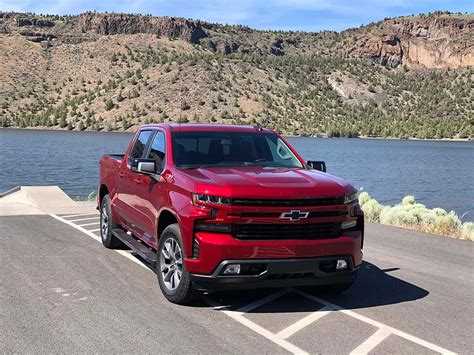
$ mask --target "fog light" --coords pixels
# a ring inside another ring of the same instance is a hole
[[[348,229],[356,226],[357,222],[357,220],[348,220],[350,221],[346,221],[342,222],[341,228],[344,229]]]
[[[224,274],[228,274],[226,275],[233,274],[240,274],[240,269],[241,271],[240,264],[230,264],[228,265],[227,265],[224,271]]]
[[[336,267],[337,270],[342,270],[347,268],[348,266],[346,261],[344,260],[337,260]]]

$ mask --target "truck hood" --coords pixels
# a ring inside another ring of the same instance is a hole
[[[197,193],[229,197],[258,198],[290,198],[332,196],[342,196],[357,191],[349,183],[344,180],[331,175],[314,170],[308,170],[300,168],[262,167],[250,166],[252,167],[214,167],[183,170],[179,170],[197,185]]]

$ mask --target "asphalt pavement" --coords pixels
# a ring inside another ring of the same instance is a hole
[[[222,353],[314,353],[333,354],[364,353],[378,354],[395,353],[474,353],[474,341],[472,337],[474,309],[472,298],[474,292],[473,260],[474,243],[381,225],[367,225],[364,261],[355,285],[347,292],[336,297],[328,297],[320,289],[308,288],[209,293],[200,298],[191,306],[178,306],[167,302],[161,294],[155,274],[126,250],[114,251],[105,249],[98,241],[98,215],[40,215],[0,217],[0,352],[41,353],[87,352]]]

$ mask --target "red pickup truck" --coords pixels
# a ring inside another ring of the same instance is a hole
[[[340,293],[352,285],[361,262],[364,233],[364,217],[357,200],[356,189],[346,181],[326,173],[324,162],[305,162],[283,137],[272,131],[261,127],[221,125],[166,124],[143,125],[136,133],[124,155],[106,155],[100,159],[100,183],[98,199],[102,244],[108,248],[128,247],[155,269],[162,292],[169,301],[180,304],[188,303],[198,290],[209,290],[310,285],[323,285],[326,290]]]

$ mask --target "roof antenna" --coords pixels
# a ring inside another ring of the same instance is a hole
[[[263,128],[261,124],[259,123],[258,123],[254,126],[254,130],[255,129],[259,131],[263,131]]]

